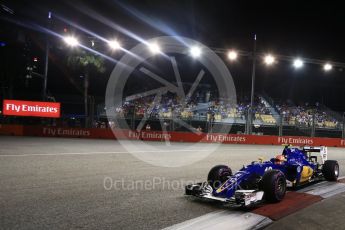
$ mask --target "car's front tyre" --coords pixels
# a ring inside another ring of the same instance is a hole
[[[224,165],[216,165],[210,170],[208,175],[207,180],[209,184],[213,189],[217,189],[218,188],[232,175],[232,171],[228,166]]]
[[[281,201],[284,197],[286,192],[286,178],[284,174],[279,170],[268,170],[264,175],[262,179],[262,188],[264,192],[265,200],[269,202],[277,202]]]

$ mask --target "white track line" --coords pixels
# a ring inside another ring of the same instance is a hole
[[[247,229],[260,229],[265,226],[266,226],[272,222],[269,218],[256,214],[236,211],[225,210],[227,211],[215,211],[193,219],[165,228],[164,230],[192,230],[196,229],[203,230],[203,229],[208,230],[213,230],[211,229],[220,230],[225,230],[234,229],[238,230]]]
[[[308,194],[321,196],[323,198],[328,198],[337,194],[345,192],[345,184],[336,182],[323,181],[323,182],[318,183],[307,187],[297,191],[297,192],[304,193],[308,193]],[[341,179],[345,177],[343,177],[338,178]]]
[[[36,156],[53,156],[76,155],[88,155],[107,154],[121,154],[130,153],[127,151],[114,151],[110,152],[92,152],[68,153],[49,153],[25,154],[9,154],[1,155],[0,153],[0,157],[17,157]],[[179,152],[192,152],[199,151],[197,152],[204,151],[209,151],[207,150],[199,150],[201,149],[195,150],[186,150],[180,149],[182,150],[153,150],[147,151],[143,150],[133,151],[130,152],[137,153],[156,153],[154,152],[160,153]]]
[[[60,156],[67,155],[85,155],[104,154],[113,154],[130,153],[127,151],[112,151],[108,152],[90,152],[70,153],[45,153],[29,154],[31,153],[25,154],[0,154],[0,157],[13,157],[32,156],[53,156],[62,155]],[[160,152],[164,153],[175,152],[191,152],[196,151],[200,152],[211,151],[207,149],[206,150],[198,149],[180,149],[182,150],[177,149],[175,150],[153,150],[147,151],[143,150],[133,151],[130,152],[137,153],[145,153],[150,152],[154,153],[155,152],[159,153]],[[249,151],[253,151],[253,150],[257,151],[257,149],[248,149],[229,148],[225,149],[220,149],[221,150],[232,150]],[[215,151],[219,149],[213,150]]]

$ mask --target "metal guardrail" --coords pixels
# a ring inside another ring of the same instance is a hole
[[[309,122],[302,123],[297,121],[293,122],[287,120],[282,116],[276,116],[261,114],[257,114],[254,119],[252,129],[254,134],[286,136],[291,135],[298,136],[302,136],[345,137],[345,133],[343,122],[339,122],[335,125],[329,126],[320,125],[313,119]],[[247,116],[227,117],[219,117],[210,118],[210,116],[204,115],[193,115],[195,116],[185,117],[180,116],[174,118],[164,117],[166,118],[152,117],[148,117],[146,123],[147,124],[151,124],[151,129],[156,130],[162,130],[161,124],[168,124],[166,128],[170,131],[180,130],[187,131],[192,127],[196,129],[200,127],[205,132],[214,132],[213,128],[222,126],[231,127],[229,133],[245,133],[248,127]],[[0,114],[0,124],[12,124],[35,125],[67,126],[72,127],[84,127],[85,116],[78,114],[65,114],[59,119],[43,118],[21,117],[5,117]],[[98,113],[90,123],[89,127],[105,128],[110,126],[107,117]],[[120,119],[125,120],[129,128],[136,129],[143,117],[132,114],[131,115],[119,116]],[[178,118],[187,124],[189,124],[189,129],[182,126],[174,120]]]

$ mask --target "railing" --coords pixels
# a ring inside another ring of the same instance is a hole
[[[224,130],[229,133],[236,134],[244,134],[248,128],[247,115],[224,115],[216,114],[212,115],[208,114],[199,114],[171,115],[170,117],[162,114],[154,116],[148,116],[143,124],[144,115],[132,114],[117,114],[118,125],[127,126],[119,128],[138,129],[139,123],[142,129],[146,129],[147,124],[149,124],[150,129],[160,131],[164,129],[168,131],[188,131],[192,132],[198,129],[208,133],[222,132]],[[344,130],[343,121],[334,122],[328,121],[321,122],[314,119],[305,120],[301,119],[282,116],[277,116],[266,114],[255,114],[252,128],[252,134],[261,135],[294,136],[327,137],[345,137]],[[44,125],[51,126],[76,127],[85,127],[85,116],[76,114],[64,114],[60,119],[28,117],[5,117],[0,114],[0,124]],[[109,122],[105,114],[99,114],[94,116],[94,120],[88,119],[89,123],[88,127],[107,128],[115,123]]]

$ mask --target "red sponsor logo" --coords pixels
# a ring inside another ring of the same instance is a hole
[[[295,137],[278,137],[278,143],[281,144],[285,144],[302,145],[313,145],[314,143],[314,139],[312,138]]]
[[[343,139],[342,139],[340,144],[341,146],[345,146],[345,140]]]
[[[156,140],[169,140],[171,139],[171,135],[170,133],[156,132],[149,132],[143,131],[139,132],[129,131],[128,134],[128,138],[131,139],[137,139],[137,140],[141,139]]]
[[[54,136],[84,136],[86,137],[91,135],[91,134],[90,130],[79,129],[71,128],[56,128],[44,127],[43,130],[43,135]]]
[[[245,143],[246,141],[246,137],[244,136],[231,135],[221,134],[207,134],[206,137],[206,141],[209,142],[222,142],[237,143],[237,142],[241,143]]]
[[[3,115],[24,116],[45,117],[59,118],[60,116],[60,103],[52,102],[43,102],[31,101],[11,100],[4,100],[3,103]]]

